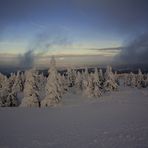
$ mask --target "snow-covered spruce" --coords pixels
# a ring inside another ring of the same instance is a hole
[[[14,92],[10,92],[7,97],[6,100],[5,106],[10,107],[18,106],[17,94]]]
[[[132,87],[136,87],[136,74],[135,74],[131,72],[130,75],[130,86]]]
[[[64,74],[63,74],[61,78],[62,79],[63,87],[65,91],[64,92],[68,91],[68,82]]]
[[[88,69],[85,69],[85,73],[82,74],[84,74],[82,82],[83,94],[84,95],[88,97],[95,97],[97,98],[101,96],[102,95],[100,82],[99,78],[98,71],[99,70],[95,69],[95,73],[91,73],[91,74],[88,73]]]
[[[1,73],[0,74],[0,90],[2,87],[4,79],[5,81],[5,76]]]
[[[92,74],[93,88],[93,96],[96,97],[100,97],[102,94],[101,89],[102,89],[103,75],[102,71],[99,71],[102,73],[99,73],[97,68],[95,68],[95,70],[94,74]],[[102,75],[99,75],[100,74]]]
[[[105,74],[104,90],[107,91],[117,90],[118,89],[118,85],[115,80],[114,74],[113,74],[111,66],[107,66],[107,68]]]
[[[33,69],[26,71],[25,74],[26,79],[24,89],[24,98],[23,98],[20,106],[23,107],[39,107],[40,104],[39,97],[37,82],[37,78],[38,74],[35,69]]]
[[[16,80],[16,74],[15,73],[11,73],[9,79],[8,77],[9,85],[9,86],[12,92],[12,88]]]
[[[68,68],[67,71],[67,78],[69,87],[70,87],[74,86],[76,77],[76,71],[74,69],[70,68]]]
[[[119,80],[119,76],[116,70],[114,74],[115,82],[119,85],[120,85]]]
[[[37,84],[39,91],[39,98],[42,99],[45,97],[45,86],[47,81],[47,77],[44,76],[42,72],[41,74],[38,75],[37,80]]]
[[[147,75],[146,74],[142,74],[141,70],[139,68],[138,73],[139,74],[135,74],[132,72],[125,74],[124,75],[125,83],[124,81],[125,85],[126,86],[137,87],[138,88],[147,87]]]
[[[96,67],[93,75],[92,73],[93,81],[94,85],[98,86],[101,90],[102,87],[101,85],[102,81],[101,83],[101,77],[103,77],[99,75],[98,70]]]
[[[58,74],[58,78],[59,84],[61,88],[61,96],[66,93],[66,92],[68,89],[68,84],[67,80],[63,74],[62,76],[59,72]]]
[[[78,71],[76,76],[75,85],[78,92],[82,91],[82,74]]]
[[[93,85],[92,76],[88,74],[87,77],[84,77],[83,80],[82,84],[83,88],[83,95],[89,97],[93,97]]]
[[[24,86],[23,81],[21,77],[20,71],[18,71],[16,76],[15,79],[14,83],[12,87],[12,92],[19,93],[17,92],[23,91],[23,84]]]
[[[61,86],[62,87],[59,82],[59,77],[56,67],[56,62],[54,58],[55,57],[52,57],[50,63],[50,67],[48,73],[49,74],[47,79],[47,83],[45,87],[45,97],[41,102],[41,106],[44,107],[50,106],[54,106],[60,102],[61,100],[62,90]]]
[[[142,73],[140,69],[139,68],[138,73],[136,79],[136,86],[139,88],[144,87],[144,78]]]
[[[99,87],[95,84],[94,86],[93,95],[93,96],[97,98],[103,95],[102,94],[102,93]]]
[[[4,78],[1,84],[0,93],[0,106],[3,107],[8,107],[17,106],[18,105],[18,101],[16,97],[16,94],[11,92],[11,88],[10,85],[11,87],[9,79],[5,76],[2,78]]]
[[[99,69],[99,79],[102,83],[104,80],[104,78],[102,69]]]
[[[9,91],[9,86],[7,77],[1,74],[0,75],[0,105],[1,107],[5,107],[6,105],[6,100],[10,90]]]

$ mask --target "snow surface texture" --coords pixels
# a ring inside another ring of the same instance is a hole
[[[81,95],[73,93],[75,91],[71,89],[70,91],[63,96],[63,100],[61,105],[57,107],[49,108],[0,108],[0,148],[147,148],[148,146],[148,88],[139,89],[135,88],[127,87],[121,87],[120,91],[110,92],[106,93],[98,99],[93,98],[89,99]]]

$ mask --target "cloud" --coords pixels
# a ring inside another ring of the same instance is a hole
[[[145,33],[137,37],[131,41],[127,43],[123,49],[121,50],[120,54],[116,57],[116,61],[117,61],[123,64],[130,65],[136,65],[140,64],[144,66],[148,66],[148,33]]]
[[[30,42],[26,52],[18,57],[19,59],[19,66],[22,68],[30,68],[34,66],[34,62],[38,60],[38,58],[39,58],[47,53],[48,51],[53,50],[54,50],[54,47],[57,46],[61,48],[63,48],[72,44],[72,40],[69,39],[67,33],[63,30],[61,28],[57,28],[56,32],[54,29],[54,31],[50,28],[49,30],[48,28],[43,31],[42,31],[34,37],[34,39]]]
[[[21,55],[20,54],[18,58],[19,60],[19,67],[23,69],[25,69],[32,68],[34,64],[35,56],[34,55],[34,51],[32,50],[28,50],[25,54]]]

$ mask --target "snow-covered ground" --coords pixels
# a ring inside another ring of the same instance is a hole
[[[75,94],[71,91],[63,97],[63,102],[60,106],[52,108],[0,108],[0,148],[147,148],[148,146],[148,89],[141,89],[131,88],[125,87],[127,88],[120,88],[120,91],[115,92],[107,93],[98,99],[92,99],[83,97],[80,95]]]

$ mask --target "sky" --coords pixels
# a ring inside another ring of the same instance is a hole
[[[148,27],[148,2],[145,0],[0,0],[0,65],[14,65],[21,64],[18,66],[37,64],[44,67],[49,61],[49,57],[54,54],[57,58],[58,62],[64,65],[70,64],[95,64],[99,63],[103,64],[109,63],[113,60],[118,61],[122,64],[123,63],[144,63],[148,64],[147,58],[142,57],[148,53],[148,40],[147,35]],[[131,62],[131,56],[133,52],[134,58]],[[144,49],[140,47],[144,45]]]

